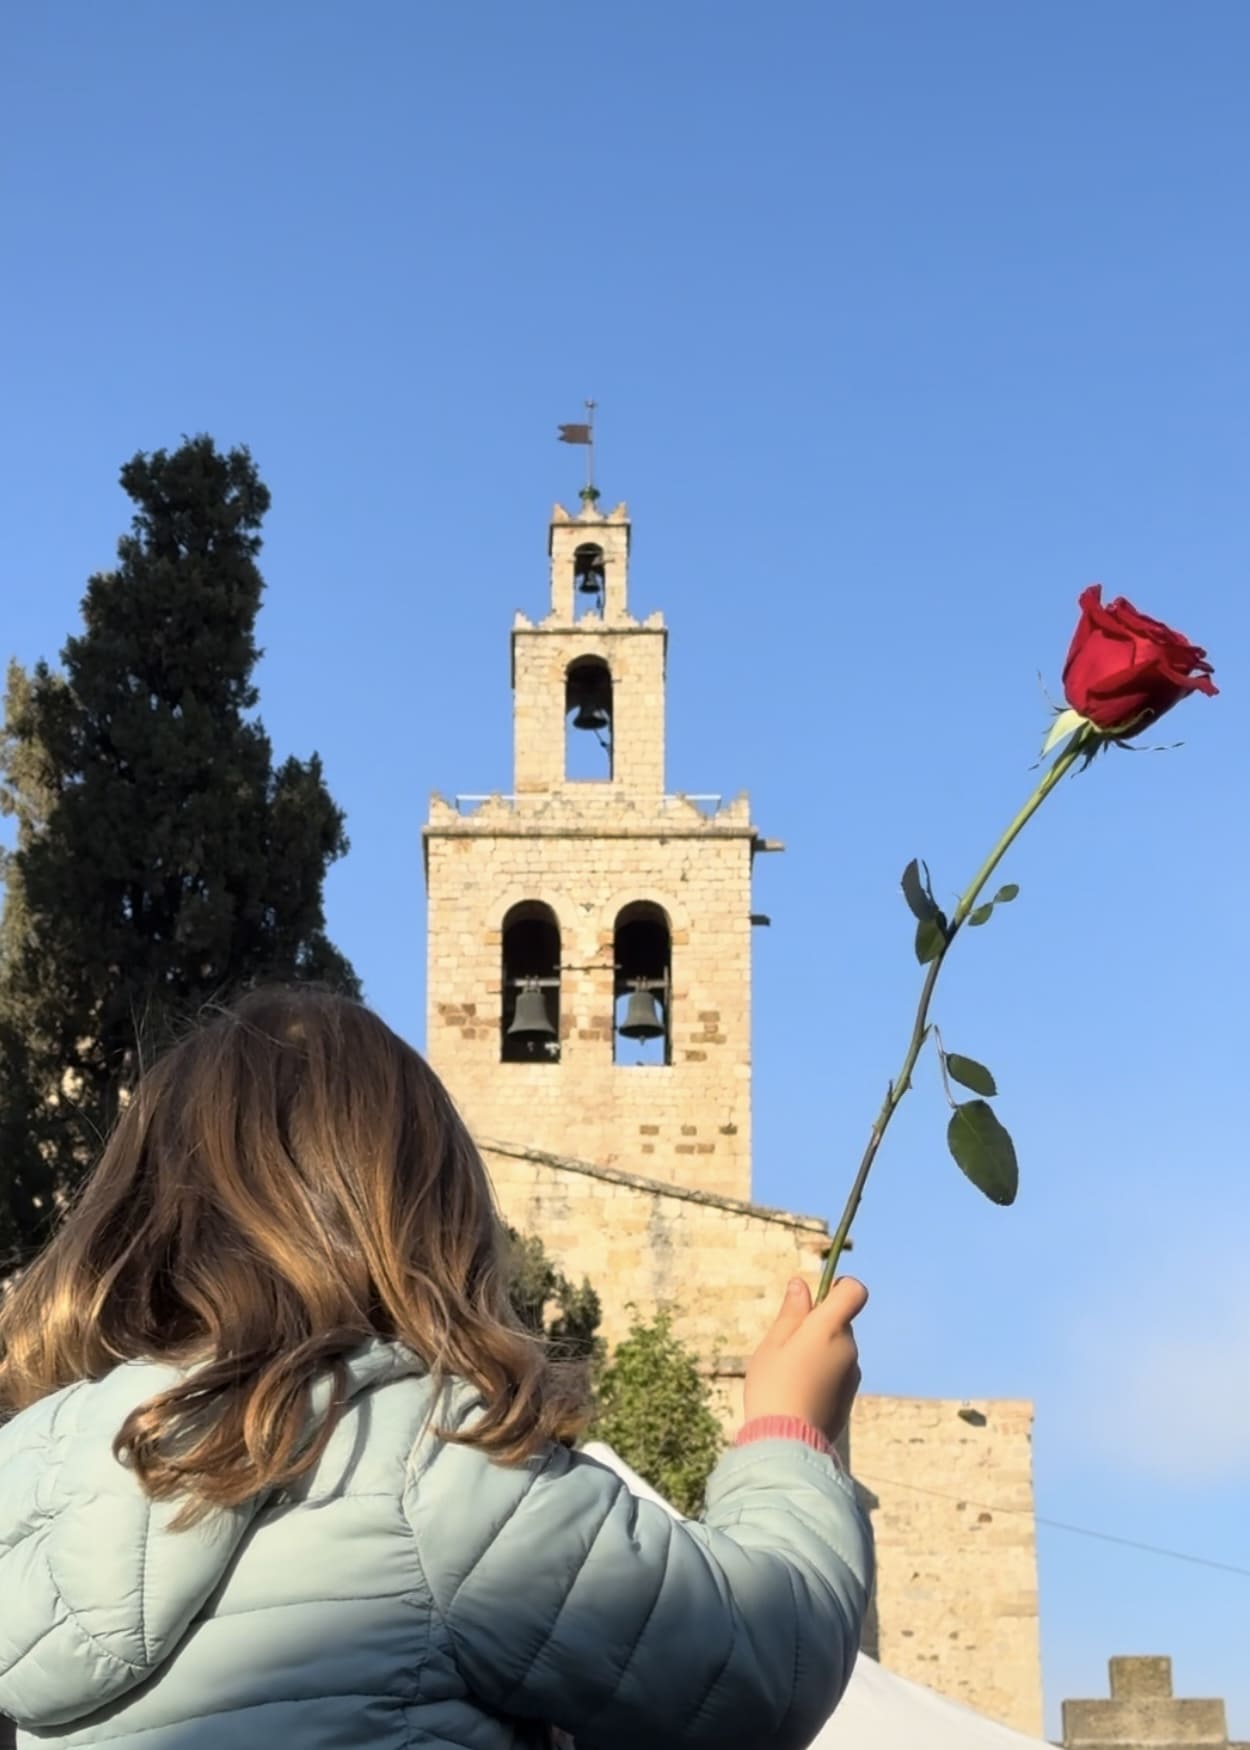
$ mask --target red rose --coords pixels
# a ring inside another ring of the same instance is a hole
[[[1104,606],[1098,584],[1085,589],[1078,601],[1083,614],[1072,641],[1062,677],[1068,704],[1105,734],[1134,734],[1147,727],[1191,692],[1217,694],[1205,652],[1165,625],[1142,614],[1121,597]]]

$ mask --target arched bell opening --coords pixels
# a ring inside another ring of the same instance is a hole
[[[635,902],[619,912],[614,929],[614,1062],[624,1065],[665,1065],[671,1063],[672,1028],[671,969],[671,928],[664,909],[651,902]]]
[[[540,902],[524,902],[511,908],[504,920],[502,934],[501,1062],[556,1063],[560,1060],[560,978],[561,944],[558,920],[550,907]]]
[[[566,755],[565,776],[568,781],[606,781],[613,777],[613,686],[611,673],[607,663],[597,656],[576,659],[566,670],[565,685]]]
[[[574,617],[578,620],[593,615],[604,616],[606,600],[606,560],[602,547],[589,543],[578,546],[573,555],[573,583]]]

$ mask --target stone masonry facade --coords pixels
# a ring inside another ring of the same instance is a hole
[[[610,838],[559,794],[531,805],[487,802],[468,820],[435,803],[428,842],[431,1001],[426,1045],[432,1062],[453,1089],[474,1132],[510,1139],[647,1176],[746,1199],[750,1185],[749,827],[734,820],[703,822],[692,805],[630,820]],[[621,1067],[613,1061],[613,926],[618,913],[642,896],[664,908],[672,924],[672,1063]],[[528,900],[548,905],[559,923],[564,974],[559,1007],[560,1061],[500,1064],[503,917]]]
[[[639,621],[628,613],[629,522],[623,506],[604,516],[590,503],[576,516],[556,507],[551,524],[551,612],[536,624],[518,614],[513,630],[515,766],[513,795],[433,800],[424,836],[428,897],[428,1056],[453,1093],[484,1153],[505,1219],[540,1237],[566,1274],[589,1278],[602,1295],[607,1342],[663,1306],[702,1361],[728,1428],[739,1415],[744,1364],[793,1273],[815,1275],[829,1238],[822,1219],[758,1207],[751,1200],[751,872],[755,855],[780,848],[755,831],[745,797],[725,803],[664,792],[665,628],[658,614]],[[1031,1405],[1013,1402],[964,1403],[864,1396],[856,1409],[847,1452],[878,1543],[878,1584],[865,1647],[885,1665],[1024,1732],[1040,1733],[1042,1713],[1031,1465]],[[665,960],[659,976],[647,980],[665,1027],[645,1063],[618,1057],[629,922],[641,915],[647,948]],[[569,776],[566,727],[578,709],[610,746],[610,768],[597,780]],[[551,1035],[510,1058],[510,1018],[533,984]],[[516,918],[541,958],[511,966]]]
[[[954,1401],[864,1395],[857,1403],[851,1424],[848,1459],[874,1530],[879,1572],[876,1596],[865,1634],[865,1649],[884,1665],[1018,1731],[1040,1733],[1043,1715],[1039,1637],[1037,1561],[1031,1462],[1032,1404],[1009,1400]]]
[[[1032,1407],[1024,1402],[905,1399],[864,1395],[857,1404],[845,1453],[874,1530],[879,1580],[863,1644],[884,1665],[1019,1730],[1038,1731],[1042,1717],[1037,1575],[1031,1470]],[[625,1335],[636,1309],[669,1308],[679,1335],[702,1357],[727,1429],[739,1423],[745,1362],[773,1314],[791,1275],[815,1275],[829,1239],[826,1223],[535,1151],[481,1137],[480,1141],[505,1218],[522,1231],[538,1233],[566,1273],[595,1283],[604,1294],[604,1336],[610,1345]]]

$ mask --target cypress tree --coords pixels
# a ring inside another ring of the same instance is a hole
[[[136,508],[114,569],[91,577],[82,606],[82,629],[63,647],[61,668],[11,669],[0,749],[0,805],[17,820],[17,843],[5,860],[5,907],[0,929],[0,1247],[17,1256],[38,1244],[105,1136],[146,1055],[206,1005],[260,980],[312,980],[355,993],[353,970],[325,935],[322,894],[326,871],[347,849],[343,815],[329,795],[317,756],[278,763],[257,712],[255,627],[264,587],[257,561],[269,495],[246,448],[222,453],[203,435],[170,452],[137,455],[121,470],[121,484]]]

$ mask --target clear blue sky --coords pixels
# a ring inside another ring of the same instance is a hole
[[[634,603],[671,620],[670,782],[678,789],[752,793],[759,825],[789,848],[760,866],[756,902],[775,922],[756,936],[757,1190],[761,1199],[833,1215],[902,1042],[917,980],[896,878],[910,854],[927,855],[943,893],[957,890],[1028,787],[1035,753],[1083,584],[1099,579],[1209,647],[1223,692],[1171,718],[1181,751],[1110,758],[1055,798],[1010,863],[1022,900],[958,950],[938,1010],[949,1043],[992,1062],[1022,1157],[1023,1193],[1012,1213],[984,1207],[944,1158],[941,1096],[927,1072],[884,1152],[857,1238],[875,1302],[862,1330],[868,1386],[884,1392],[1035,1397],[1038,1507],[1045,1516],[1250,1568],[1250,1311],[1242,1274],[1250,1204],[1245,1097],[1247,656],[1249,9],[1235,0],[887,3],[469,4],[45,0],[10,13],[0,94],[5,194],[2,644],[26,660],[57,651],[128,515],[115,475],[126,456],[200,430],[251,446],[275,496],[265,551],[263,710],[280,752],[321,750],[354,841],[328,892],[331,926],[386,1016],[421,1040],[424,924],[419,832],[429,792],[509,788],[508,626],[514,609],[543,609],[548,509],[576,492],[580,455],[553,444],[554,425],[599,398],[604,493],[635,516]],[[1250,1737],[1249,1579],[1043,1530],[1041,1572],[1048,1697],[1102,1692],[1108,1654],[1170,1652],[1185,1692],[1227,1694],[1237,1731]]]

